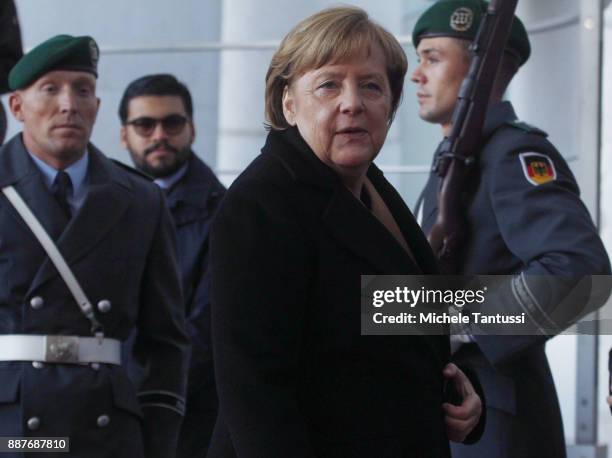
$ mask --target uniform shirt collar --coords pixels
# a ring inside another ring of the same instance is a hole
[[[483,138],[489,138],[495,130],[506,122],[512,121],[518,119],[512,105],[509,101],[503,101],[503,102],[491,105],[487,110],[483,127]]]
[[[188,161],[182,167],[170,176],[158,178],[154,179],[154,181],[158,186],[164,190],[169,190],[186,174],[188,166]]]
[[[74,196],[75,195],[80,195],[85,183],[89,161],[89,153],[87,149],[81,158],[64,170],[70,177]],[[58,170],[43,161],[32,153],[28,151],[28,153],[42,174],[43,180],[48,189],[51,190],[57,174]]]

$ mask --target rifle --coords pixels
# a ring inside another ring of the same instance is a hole
[[[482,19],[476,36],[469,49],[472,57],[468,73],[462,83],[453,115],[450,133],[443,141],[432,170],[442,179],[438,193],[438,212],[436,221],[428,235],[429,242],[439,261],[441,272],[448,274],[457,273],[459,252],[467,237],[467,225],[464,210],[463,197],[473,166],[476,162],[481,139],[485,115],[497,73],[510,32],[518,0],[491,0],[486,13]]]

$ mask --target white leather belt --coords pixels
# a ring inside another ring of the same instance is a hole
[[[118,339],[59,335],[0,335],[0,361],[36,361],[52,363],[72,364],[87,363],[103,363],[121,365],[121,343]]]

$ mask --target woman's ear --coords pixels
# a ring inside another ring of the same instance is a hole
[[[283,89],[282,103],[283,113],[286,120],[289,125],[294,126],[296,125],[295,118],[295,105],[293,95],[292,95],[288,85]]]

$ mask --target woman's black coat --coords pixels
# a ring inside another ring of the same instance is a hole
[[[221,206],[212,230],[211,253],[213,277],[213,347],[221,413],[207,457],[299,458],[312,457],[388,458],[449,456],[441,406],[443,386],[442,369],[450,358],[448,336],[360,336],[360,276],[368,274],[434,274],[438,271],[429,245],[405,203],[376,166],[370,166],[367,175],[389,208],[412,251],[416,265],[390,233],[340,181],[337,175],[317,158],[294,129],[270,133],[260,156],[234,181]]]

